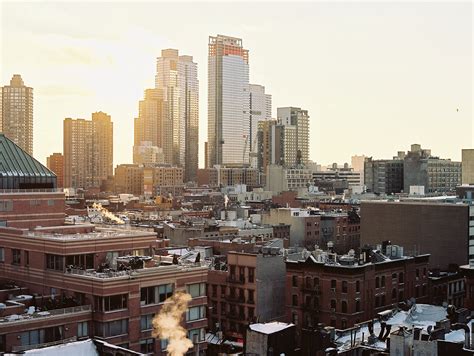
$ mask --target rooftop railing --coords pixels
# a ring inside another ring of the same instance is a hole
[[[35,312],[31,314],[27,313],[13,316],[14,315],[7,316],[0,319],[0,325],[7,323],[13,323],[26,322],[39,319],[40,318],[45,318],[53,316],[64,315],[82,312],[87,312],[92,310],[91,305],[84,305],[82,306],[68,307],[66,308],[54,309],[46,311]]]

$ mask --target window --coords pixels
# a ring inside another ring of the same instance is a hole
[[[397,295],[397,291],[394,287],[392,290],[392,294],[391,296],[393,300],[396,299]]]
[[[206,295],[206,287],[205,283],[198,283],[194,284],[186,285],[187,291],[191,296],[193,298],[204,296]]]
[[[168,343],[168,339],[160,339],[160,349],[163,351],[167,349]]]
[[[382,276],[381,279],[381,286],[384,287],[385,285],[385,276]]]
[[[140,329],[141,331],[150,330],[153,328],[152,322],[154,317],[154,314],[150,314],[146,315],[142,315],[140,321]]]
[[[297,287],[298,285],[298,281],[297,276],[292,276],[292,285],[293,287]]]
[[[399,274],[399,283],[404,283],[404,274],[405,273],[401,272]]]
[[[5,260],[5,253],[4,248],[0,248],[0,262],[4,262]]]
[[[59,271],[64,271],[64,260],[63,256],[56,255],[50,254],[46,254],[46,268],[49,269]]]
[[[376,277],[375,282],[375,287],[378,288],[380,287],[380,281],[379,277]]]
[[[221,297],[222,297],[224,298],[226,294],[226,288],[227,290],[226,286],[222,285],[221,288]]]
[[[296,295],[292,295],[292,305],[294,306],[298,306],[298,296]]]
[[[217,285],[212,285],[212,295],[213,297],[217,297]]]
[[[359,293],[360,291],[360,281],[356,281],[356,292]]]
[[[342,301],[341,304],[341,309],[342,313],[347,313],[347,307],[348,309],[347,301]]]
[[[64,337],[63,326],[57,326],[41,329],[28,331],[21,333],[20,337],[22,346],[33,345],[52,342],[62,340]]]
[[[239,279],[241,282],[245,282],[245,267],[239,267]]]
[[[29,251],[24,250],[26,251],[24,251],[25,261],[25,266],[29,266]]]
[[[148,338],[150,339],[146,339],[140,340],[140,352],[146,354],[150,353],[154,353],[154,339],[152,338]]]
[[[97,297],[96,302],[96,306],[98,311],[107,312],[117,310],[126,309],[127,307],[128,295],[126,294],[120,294],[118,295],[109,296],[103,297]]]
[[[313,280],[314,287],[315,286],[319,286],[319,278],[317,277],[316,276]]]
[[[342,293],[347,293],[348,287],[348,283],[347,281],[343,281],[342,284]]]
[[[337,281],[335,280],[331,280],[331,288],[335,290],[337,286]]]
[[[17,265],[19,265],[21,262],[21,250],[17,249],[12,249],[12,264]]]
[[[294,325],[298,325],[298,314],[294,313],[292,315],[292,322]]]
[[[88,322],[86,321],[84,322],[79,322],[78,324],[78,328],[77,335],[80,339],[82,337],[86,337],[89,335],[88,332]]]
[[[78,255],[66,256],[66,266],[70,266],[73,268],[79,268],[90,269],[94,268],[94,258],[93,254],[85,254],[83,255]]]
[[[201,329],[195,329],[189,330],[188,334],[188,338],[195,344],[196,343],[201,342],[205,340],[205,329],[203,328],[199,328]]]
[[[254,308],[252,307],[248,307],[248,317],[251,322],[254,317]]]
[[[101,323],[97,323],[96,330],[97,335],[103,337],[110,337],[127,334],[128,332],[128,319],[120,319],[122,320],[117,320],[109,322]]]
[[[247,291],[248,295],[248,299],[247,302],[253,304],[254,304],[254,292],[253,290],[249,290]]]
[[[254,281],[255,269],[249,267],[248,270],[248,282],[250,283],[254,283]]]
[[[360,301],[358,298],[356,301],[356,312],[360,312]]]
[[[0,200],[0,211],[3,212],[12,211],[13,203],[11,200]]]
[[[166,284],[164,285],[148,287],[141,288],[141,305],[155,304],[164,302],[168,298],[173,294],[173,284]]]
[[[201,306],[189,307],[189,308],[186,313],[186,321],[192,321],[202,319],[206,318],[205,317],[205,306]]]
[[[334,309],[335,311],[336,307],[336,301],[337,300],[333,299],[330,301],[330,305],[331,309]]]

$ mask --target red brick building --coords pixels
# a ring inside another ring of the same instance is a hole
[[[285,319],[284,307],[285,293],[285,264],[282,256],[270,251],[263,253],[251,253],[229,252],[227,256],[227,263],[214,266],[209,272],[208,287],[209,307],[210,311],[209,318],[209,329],[213,332],[221,330],[227,338],[243,341],[248,323],[257,321],[262,322]]]
[[[341,256],[325,253],[319,250],[302,260],[294,261],[290,260],[286,262],[287,270],[286,291],[287,321],[297,325],[298,335],[300,335],[303,328],[314,328],[319,322],[342,329],[348,328],[357,323],[373,318],[377,313],[386,309],[393,305],[413,297],[419,302],[428,302],[428,269],[429,255],[406,257],[388,258],[377,251],[367,250],[363,253],[365,259],[360,261],[353,256]]]

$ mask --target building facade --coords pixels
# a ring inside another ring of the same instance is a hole
[[[293,166],[299,164],[306,165],[309,160],[309,118],[308,111],[295,107],[284,107],[277,109],[277,117],[280,125],[282,125],[280,136],[284,143],[280,145],[280,150],[284,149],[284,153],[280,153],[280,157],[283,158],[283,162],[278,163],[288,166]]]
[[[227,257],[227,267],[225,271],[214,268],[209,271],[208,286],[209,307],[210,311],[209,320],[209,330],[214,331],[223,331],[227,337],[236,340],[243,339],[248,325],[256,321],[262,322],[285,319],[284,307],[285,293],[285,264],[282,255],[267,253],[254,253],[228,252]]]
[[[193,56],[180,55],[177,49],[164,49],[157,61],[157,70],[155,88],[163,90],[164,109],[162,131],[162,147],[165,159],[165,163],[184,168],[186,181],[193,181],[197,180],[198,156],[199,116],[198,108],[199,104],[199,83],[197,77],[197,64],[193,62]]]
[[[242,39],[220,35],[209,37],[208,52],[208,159],[209,168],[219,164],[238,164],[243,165],[249,163],[249,154],[251,145],[250,138],[250,106],[249,83],[249,55],[248,50],[243,48]]]
[[[411,186],[424,186],[425,193],[440,193],[454,191],[456,187],[461,184],[461,172],[462,166],[461,162],[454,162],[449,159],[442,159],[431,155],[431,150],[426,149],[422,149],[420,145],[414,144],[404,158],[404,192],[409,192]]]
[[[394,257],[388,258],[381,253],[370,250],[363,253],[364,259],[360,260],[352,255],[338,256],[320,251],[316,251],[305,259],[287,261],[286,299],[287,321],[296,325],[299,339],[304,329],[314,330],[319,322],[341,329],[347,329],[356,324],[375,317],[378,313],[400,302],[404,302],[413,297],[419,303],[428,302],[428,271],[429,255],[410,257]]]
[[[449,203],[405,201],[397,202],[363,201],[360,206],[361,218],[361,244],[373,245],[379,242],[381,236],[395,244],[402,245],[411,254],[430,253],[430,267],[447,271],[449,264],[465,265],[468,261],[470,236],[469,223],[469,206],[465,204],[455,204]]]
[[[113,176],[113,124],[110,116],[102,112],[97,112],[92,114],[92,120],[66,118],[64,121],[64,141],[63,145],[64,163],[64,186],[68,188],[81,188],[86,189],[94,187],[100,187],[103,182],[109,177]]]
[[[250,105],[250,134],[248,142],[250,146],[250,159],[252,167],[256,168],[258,164],[258,152],[259,154],[258,134],[259,122],[269,120],[271,119],[272,111],[272,99],[271,95],[265,93],[265,87],[261,85],[251,84],[249,85]]]
[[[56,174],[57,180],[57,187],[59,188],[63,188],[64,186],[64,156],[60,153],[54,153],[48,157],[47,158],[47,168],[49,169]]]
[[[29,154],[33,154],[33,88],[25,86],[20,74],[14,74],[9,85],[1,87],[0,114],[0,131]]]
[[[371,192],[377,194],[383,194],[388,195],[402,192],[404,188],[403,181],[403,160],[399,159],[387,160],[373,160],[372,157],[366,157],[364,164],[364,183],[368,192]]]

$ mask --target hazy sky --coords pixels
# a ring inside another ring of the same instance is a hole
[[[207,44],[209,35],[223,34],[243,38],[244,45],[250,52],[250,83],[265,85],[267,92],[273,95],[273,116],[278,106],[299,106],[308,110],[310,115],[310,158],[318,163],[349,162],[351,154],[365,154],[380,158],[390,158],[399,150],[408,150],[410,143],[418,143],[440,156],[460,160],[461,148],[473,148],[473,3],[430,2],[316,2],[310,3],[280,2],[205,2],[147,2],[131,2],[2,2],[1,7],[1,37],[0,58],[1,84],[8,84],[13,73],[21,74],[26,84],[34,88],[34,155],[43,162],[51,152],[62,152],[62,122],[65,117],[90,118],[92,112],[103,111],[111,115],[114,123],[114,159],[116,164],[132,162],[133,120],[138,114],[138,101],[142,98],[144,89],[154,87],[155,63],[163,48],[178,48],[181,54],[190,54],[198,64],[200,87],[200,162],[203,166],[203,144],[207,136]]]

